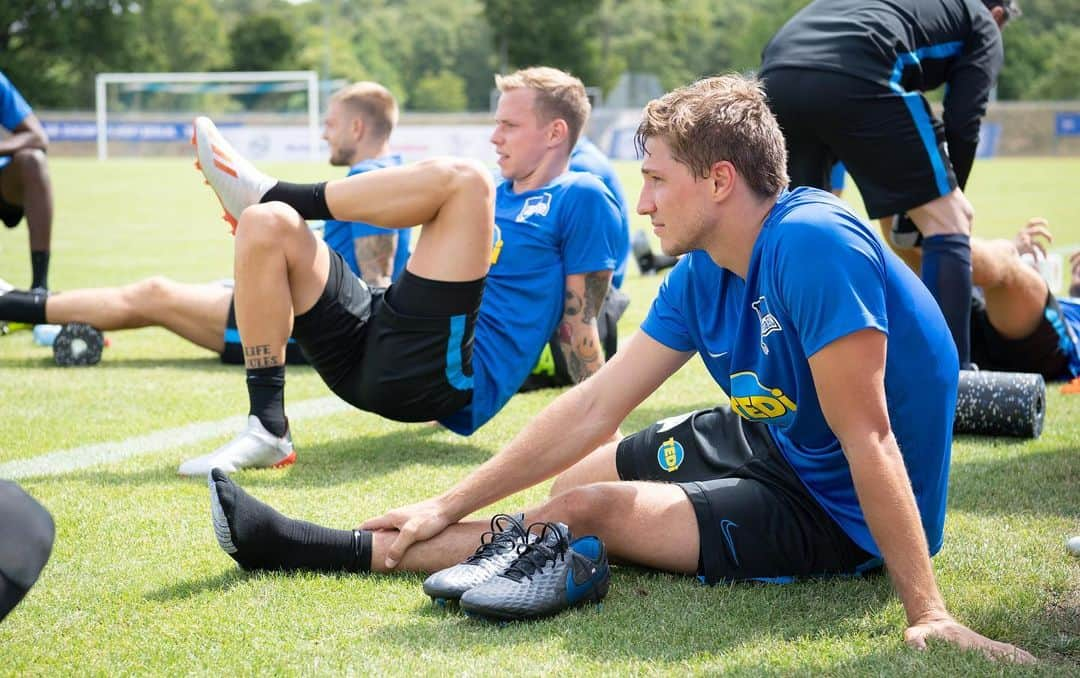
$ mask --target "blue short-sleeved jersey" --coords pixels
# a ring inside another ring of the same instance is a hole
[[[622,239],[616,243],[618,255],[617,263],[612,279],[612,285],[617,288],[621,287],[625,275],[630,247],[630,220],[626,197],[613,165],[606,155],[588,139],[582,135],[572,152],[569,167],[571,171],[588,172],[598,176],[614,197],[618,205],[622,223]]]
[[[959,364],[953,341],[936,303],[915,275],[878,241],[871,229],[830,193],[802,188],[782,194],[765,221],[753,249],[746,280],[716,265],[703,250],[691,252],[671,271],[642,327],[653,338],[674,350],[699,352],[712,377],[729,396],[733,410],[747,419],[766,423],[779,449],[815,498],[861,548],[880,556],[858,503],[848,465],[838,441],[823,417],[807,359],[830,343],[856,331],[872,327],[888,335],[885,386],[890,421],[907,469],[931,552],[941,547]]]
[[[32,111],[31,107],[4,74],[0,71],[0,127],[12,132]],[[0,156],[0,169],[10,163],[10,156]]]
[[[1058,332],[1061,337],[1062,350],[1066,352],[1069,357],[1069,370],[1073,377],[1080,376],[1080,347],[1074,338],[1080,337],[1080,299],[1059,298],[1058,302],[1063,318],[1065,332]]]
[[[511,181],[505,181],[496,188],[494,244],[491,263],[475,328],[472,362],[473,370],[473,400],[469,406],[440,421],[449,429],[468,436],[502,408],[531,371],[563,314],[565,276],[604,270],[613,270],[617,262],[621,223],[615,199],[597,177],[588,173],[566,172],[540,189],[515,193]]]
[[[404,270],[409,254],[409,246],[411,238],[411,230],[383,228],[360,222],[348,222],[328,219],[325,223],[324,239],[329,248],[340,253],[349,267],[356,275],[362,276],[355,256],[354,239],[374,235],[397,234],[398,238],[393,267],[392,279],[396,281]],[[403,162],[401,156],[395,154],[362,161],[352,166],[349,171],[348,176],[386,167],[400,166]]]

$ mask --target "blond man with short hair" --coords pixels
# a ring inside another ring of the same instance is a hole
[[[269,467],[291,462],[295,457],[284,409],[284,347],[290,330],[331,390],[358,408],[403,422],[436,420],[464,436],[472,433],[500,410],[525,379],[556,326],[575,381],[586,378],[604,363],[595,319],[616,262],[612,233],[621,227],[616,204],[599,179],[587,174],[566,172],[570,151],[589,114],[584,88],[578,79],[552,69],[530,69],[504,78],[492,137],[505,181],[496,189],[487,170],[474,161],[440,158],[313,185],[286,184],[262,174],[230,149],[207,118],[196,120],[196,138],[201,167],[229,214],[239,218],[236,245],[236,315],[244,345],[250,404],[248,429],[225,447],[181,466],[184,475],[206,475],[211,468]],[[304,228],[304,218],[357,220],[395,229],[421,223],[420,236],[401,278],[384,290],[371,287],[349,275],[342,261]],[[331,108],[348,106],[348,92],[334,101]]]

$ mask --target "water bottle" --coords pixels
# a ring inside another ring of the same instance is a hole
[[[40,324],[33,327],[33,338],[35,343],[40,346],[52,346],[57,336],[62,329],[62,325],[52,324]]]

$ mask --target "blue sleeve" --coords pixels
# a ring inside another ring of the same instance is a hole
[[[4,74],[0,72],[0,126],[10,131],[14,130],[32,111],[28,103],[11,83]]]
[[[673,268],[661,286],[646,318],[641,326],[642,330],[652,338],[667,347],[677,351],[692,351],[697,350],[689,333],[682,309],[688,308],[689,257],[685,257]]]
[[[843,227],[823,226],[819,217],[815,223],[792,223],[775,242],[777,265],[771,273],[781,294],[781,303],[794,323],[805,354],[810,357],[832,342],[859,330],[873,328],[888,334],[888,325],[886,309],[885,264],[881,246],[866,227],[844,223]],[[807,265],[807,252],[816,252],[819,259],[816,265]],[[824,217],[834,222],[844,218],[835,212]]]
[[[598,179],[590,175],[581,175],[582,179],[568,189],[573,192],[573,200],[566,206],[567,211],[563,224],[563,235],[561,245],[561,254],[566,275],[615,269],[618,256],[617,247],[622,227],[621,217],[614,198]]]

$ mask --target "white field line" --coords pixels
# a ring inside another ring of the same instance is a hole
[[[34,476],[55,476],[101,464],[118,461],[132,457],[160,453],[230,433],[238,433],[246,425],[247,415],[238,415],[217,421],[197,423],[158,431],[124,440],[101,443],[52,452],[30,458],[16,460],[0,464],[0,478],[16,479]],[[288,404],[289,421],[299,421],[304,419],[325,416],[354,409],[335,395]]]

